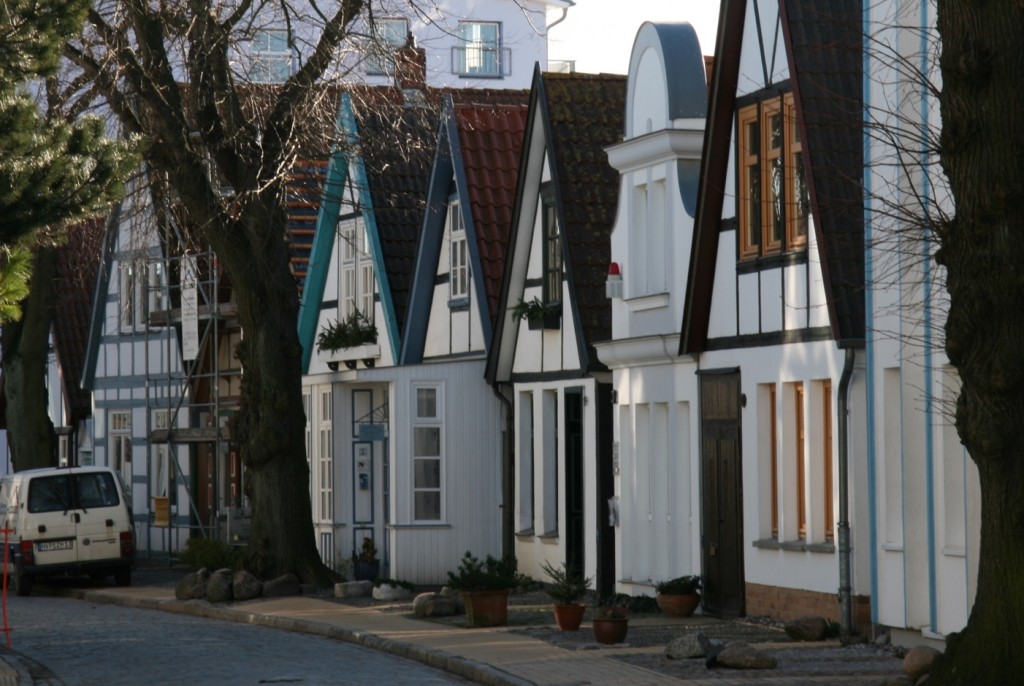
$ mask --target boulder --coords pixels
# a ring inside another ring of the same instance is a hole
[[[903,661],[902,668],[903,672],[909,677],[911,681],[916,683],[921,677],[929,673],[935,659],[942,653],[934,648],[927,646],[917,646],[908,651]]]
[[[206,599],[212,603],[221,603],[233,600],[232,582],[233,578],[232,571],[226,568],[218,570],[212,574],[207,584]]]
[[[206,585],[210,577],[210,571],[204,567],[196,572],[192,572],[186,575],[175,587],[175,597],[180,600],[188,600],[206,597]]]
[[[705,643],[701,639],[706,637],[700,633],[688,633],[672,640],[667,646],[665,652],[666,659],[686,659],[700,657],[706,656]]]
[[[372,596],[374,600],[383,601],[404,601],[412,598],[412,591],[402,586],[383,583],[378,586],[374,587],[372,591]]]
[[[777,660],[766,652],[755,648],[743,641],[738,641],[728,644],[717,654],[717,665],[737,669],[774,669],[777,665]]]
[[[799,641],[819,641],[825,638],[828,628],[828,623],[824,618],[816,616],[807,616],[787,621],[784,626],[784,631],[789,637]]]
[[[298,595],[301,591],[301,583],[297,576],[289,573],[265,582],[263,586],[263,595],[266,597],[276,597],[294,595]]]
[[[717,661],[717,655],[724,649],[725,645],[722,641],[715,639],[710,639],[701,633],[697,633],[697,639],[703,650],[706,658],[705,665],[708,668],[716,667]]]
[[[362,597],[366,597],[370,595],[372,588],[372,582],[368,581],[351,581],[349,582],[340,582],[335,584],[334,594],[336,598]]]
[[[244,570],[240,570],[233,575],[233,595],[236,600],[248,600],[256,598],[260,596],[262,592],[262,582],[254,575]]]
[[[420,617],[426,617],[449,616],[458,614],[458,610],[453,599],[440,593],[424,593],[419,595],[414,599],[413,606],[415,616]]]

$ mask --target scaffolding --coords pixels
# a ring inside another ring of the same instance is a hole
[[[214,253],[204,252],[152,258],[147,262],[147,309],[145,377],[148,455],[150,461],[148,539],[152,552],[159,536],[160,550],[173,558],[175,545],[187,529],[187,537],[198,535],[238,545],[246,543],[248,535],[248,512],[242,490],[242,473],[239,452],[232,442],[228,419],[238,410],[242,371],[234,352],[241,335],[236,309]],[[192,360],[178,353],[192,347]]]

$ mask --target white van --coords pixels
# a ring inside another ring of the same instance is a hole
[[[90,574],[94,579],[113,574],[117,585],[130,586],[134,556],[134,538],[131,512],[119,474],[115,470],[100,467],[63,468],[28,470],[3,477],[0,481],[0,523],[9,530],[4,572],[9,575],[18,596],[28,595],[37,576],[63,574]]]

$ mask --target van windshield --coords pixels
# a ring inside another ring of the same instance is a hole
[[[96,472],[70,475],[64,474],[34,478],[29,482],[28,511],[34,513],[60,511],[65,512],[72,509],[86,509],[118,506],[120,501],[114,478],[109,472]]]

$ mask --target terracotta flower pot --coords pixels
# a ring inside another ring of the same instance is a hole
[[[565,631],[575,631],[579,629],[586,607],[585,605],[577,604],[554,604],[553,609],[556,622],[560,630]]]
[[[614,644],[623,642],[626,637],[628,629],[628,618],[595,618],[592,623],[594,636],[596,641],[603,644]]]
[[[687,594],[683,595],[667,594],[657,594],[656,601],[660,610],[667,616],[676,618],[687,617],[691,616],[698,606],[702,597],[698,594]]]
[[[478,627],[503,626],[507,624],[507,610],[509,589],[489,591],[462,591],[462,597],[465,603],[467,626]]]

